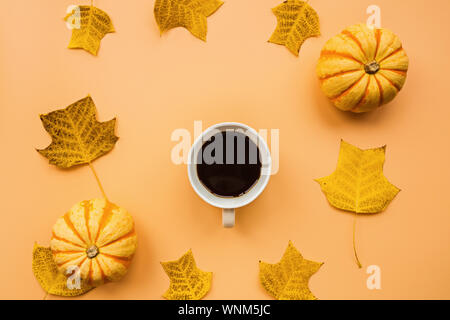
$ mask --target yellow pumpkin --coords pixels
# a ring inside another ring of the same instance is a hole
[[[366,24],[358,24],[347,28],[338,35],[327,41],[321,52],[316,71],[320,81],[321,89],[337,108],[346,111],[351,111],[356,113],[367,112],[391,101],[402,88],[405,82],[408,68],[409,60],[398,37],[393,33],[386,29],[369,28]]]
[[[81,279],[95,286],[99,285],[107,281],[116,281],[121,279],[126,273],[137,246],[137,238],[134,228],[134,223],[130,214],[124,209],[103,199],[94,199],[80,202],[72,207],[63,217],[59,218],[53,228],[53,233],[50,246],[56,263],[60,271],[66,274],[68,268],[72,266],[79,267]]]

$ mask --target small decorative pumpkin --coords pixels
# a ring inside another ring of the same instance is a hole
[[[390,31],[386,29],[369,28],[366,24],[358,24],[347,28],[338,35],[327,41],[321,53],[316,70],[318,76],[320,80],[321,88],[325,94],[334,104],[339,109],[356,113],[367,112],[391,101],[402,88],[405,82],[408,68],[409,60],[398,37]]]
[[[69,212],[57,220],[53,228],[53,233],[50,247],[59,270],[65,274],[70,266],[78,266],[80,271],[81,279],[96,287],[108,281],[119,281],[126,273],[137,246],[137,238],[132,217],[126,210],[111,203],[104,199],[94,199],[81,202],[73,206]]]

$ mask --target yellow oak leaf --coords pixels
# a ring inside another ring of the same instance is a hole
[[[315,10],[310,5],[303,1],[297,0],[286,0],[272,10],[277,19],[277,26],[268,42],[286,46],[294,55],[298,56],[300,48],[303,43],[307,38],[320,36],[320,29],[319,18]]]
[[[40,246],[35,244],[33,251],[32,267],[34,275],[43,289],[49,294],[61,296],[79,296],[93,289],[94,287],[81,280],[79,284],[79,288],[76,288],[76,282],[74,282],[59,271],[53,259],[53,256],[50,248]],[[73,286],[72,289],[69,287]]]
[[[45,129],[52,136],[52,142],[46,149],[36,150],[48,159],[50,163],[62,168],[68,168],[75,165],[90,163],[95,159],[103,155],[112,149],[118,139],[114,133],[116,118],[105,122],[98,122],[96,119],[96,110],[95,105],[91,97],[87,96],[63,109],[57,110],[44,115],[39,115]]]
[[[320,184],[321,188],[331,205],[340,209],[357,213],[377,213],[383,211],[400,190],[389,182],[383,174],[383,167],[385,159],[385,153],[386,147],[362,150],[342,140],[338,162],[336,170],[329,176],[315,180]]]
[[[177,260],[166,262],[161,262],[162,267],[170,279],[170,284],[169,288],[163,296],[165,298],[169,300],[199,300],[203,298],[210,289],[212,280],[212,272],[205,272],[196,267],[196,263],[191,250],[190,250]]]
[[[154,8],[154,14],[161,34],[170,29],[178,27],[183,27],[189,30],[191,34],[200,39],[206,42],[207,26],[207,18],[220,8],[223,4],[223,2],[219,0],[156,0]]]
[[[115,32],[112,22],[108,14],[100,9],[93,6],[78,6],[64,18],[65,22],[70,21],[72,29],[72,36],[68,48],[74,49],[79,48],[83,49],[96,56],[100,46],[100,42],[106,34]]]
[[[323,264],[318,262],[310,261],[303,258],[300,252],[296,249],[290,240],[288,246],[280,262],[274,264],[270,264],[260,261],[259,265],[260,269],[259,276],[261,284],[270,295],[279,300],[316,300],[317,298],[313,295],[308,286],[308,283],[311,276],[316,273]]]

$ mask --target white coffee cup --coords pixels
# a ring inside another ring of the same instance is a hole
[[[271,159],[270,152],[266,143],[262,137],[252,128],[244,124],[233,122],[224,122],[212,126],[205,130],[195,141],[189,152],[188,159],[188,174],[191,185],[198,195],[205,201],[213,206],[222,208],[222,220],[223,226],[229,228],[235,226],[235,209],[249,204],[259,196],[266,186],[269,180],[271,172]],[[233,130],[244,134],[255,143],[259,150],[259,154],[261,165],[261,174],[259,178],[251,188],[243,194],[237,197],[221,197],[214,194],[205,187],[199,179],[197,172],[197,157],[203,144],[216,134],[228,130]]]

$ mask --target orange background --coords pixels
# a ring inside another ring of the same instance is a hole
[[[100,122],[118,116],[117,135],[121,137],[112,152],[93,162],[110,199],[129,210],[135,218],[140,245],[128,275],[122,281],[97,288],[79,299],[159,299],[170,284],[159,262],[176,259],[191,247],[201,269],[214,272],[212,288],[206,299],[270,299],[258,282],[258,261],[278,262],[290,239],[307,259],[326,262],[310,282],[311,291],[320,299],[450,298],[450,210],[449,86],[449,1],[404,1],[376,0],[382,11],[382,24],[399,35],[410,58],[410,68],[405,88],[392,103],[369,114],[354,115],[341,112],[331,106],[319,89],[315,67],[321,48],[328,39],[350,24],[367,21],[366,9],[373,1],[340,0],[310,0],[320,17],[322,37],[306,40],[297,59],[286,48],[266,42],[277,24],[271,9],[281,0],[228,0],[208,21],[207,44],[179,28],[160,36],[153,14],[154,1],[97,0],[94,4],[109,14],[117,31],[103,38],[98,58],[83,51],[66,49],[71,35],[62,19],[69,4],[89,4],[85,1],[3,1],[0,13],[0,68],[1,208],[0,239],[2,261],[0,265],[1,283],[0,298],[40,299],[45,295],[31,272],[31,254],[34,242],[48,246],[52,227],[56,220],[78,201],[101,196],[94,178],[87,166],[66,170],[57,169],[33,149],[48,146],[50,140],[37,115],[64,107],[91,93],[96,104]],[[220,210],[205,203],[195,194],[188,181],[186,166],[171,163],[171,133],[178,128],[193,130],[194,120],[203,120],[203,128],[222,121],[244,122],[254,128],[280,129],[280,170],[270,181],[265,191],[254,203],[237,211],[237,226],[232,229],[222,229]],[[332,208],[313,179],[329,175],[336,165],[341,138],[364,149],[387,144],[385,176],[402,190],[384,213],[357,219],[357,244],[363,267],[376,263],[381,269],[382,290],[367,290],[365,269],[357,269],[352,250],[352,215]]]

